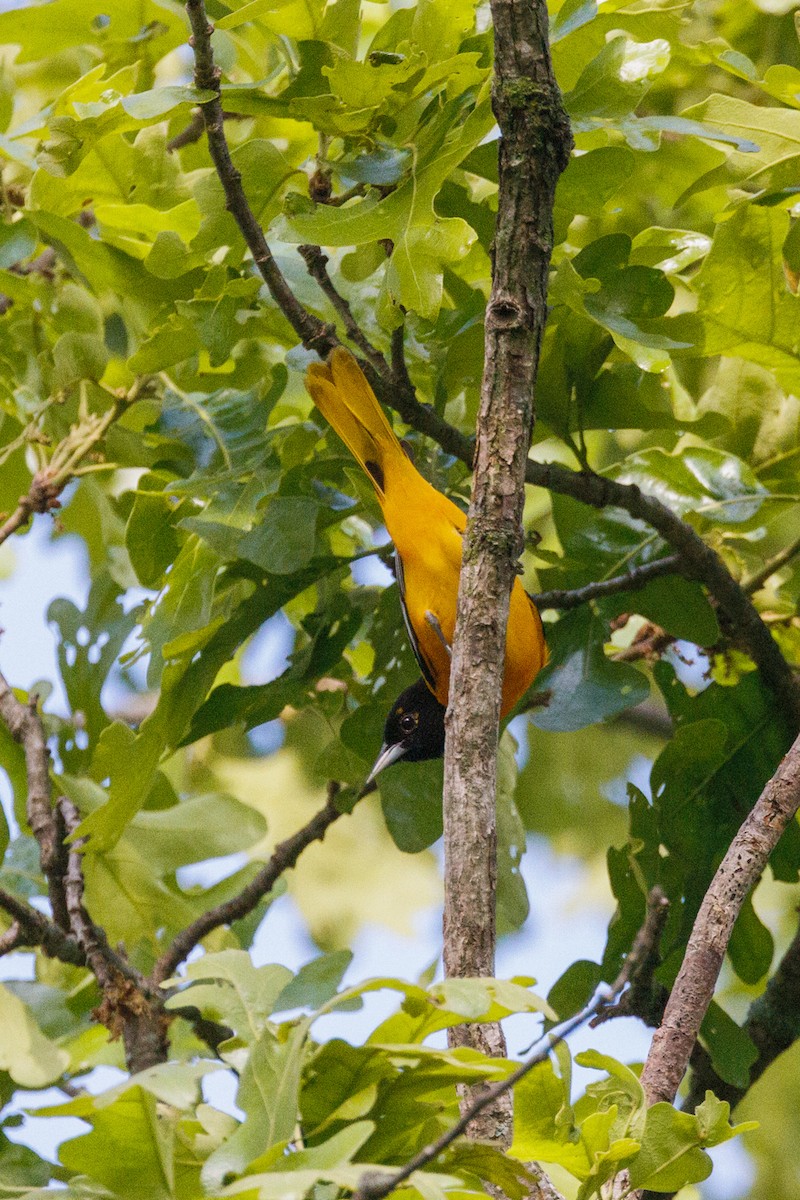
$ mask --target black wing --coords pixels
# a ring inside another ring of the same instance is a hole
[[[431,691],[435,693],[436,689],[436,676],[431,666],[423,656],[418,640],[410,620],[406,605],[404,574],[401,558],[395,549],[394,555],[395,571],[400,597],[403,618],[410,644],[424,679]]]

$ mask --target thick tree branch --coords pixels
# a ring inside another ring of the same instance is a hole
[[[274,887],[279,878],[295,865],[302,852],[314,842],[322,840],[327,830],[346,810],[337,805],[341,785],[333,781],[328,784],[328,798],[325,805],[306,825],[277,846],[269,860],[243,890],[232,898],[205,912],[176,936],[169,948],[156,963],[151,976],[152,984],[158,986],[168,979],[195,946],[212,930],[246,916]]]
[[[743,1088],[724,1082],[714,1071],[710,1055],[706,1052],[699,1054],[693,1052],[691,1062],[692,1071],[690,1088],[685,1107],[691,1111],[704,1099],[706,1090],[711,1088],[718,1097],[730,1103],[733,1109],[774,1060],[800,1038],[800,925],[763,993],[752,1003],[743,1028],[758,1049],[758,1056],[750,1069],[747,1087]]]
[[[546,4],[541,0],[492,0],[495,52],[492,104],[500,129],[498,214],[495,233],[492,288],[485,321],[485,356],[472,497],[465,536],[451,671],[444,774],[445,906],[444,919],[444,966],[449,977],[494,974],[496,851],[495,800],[497,745],[509,599],[521,548],[525,468],[534,419],[534,395],[541,340],[547,314],[547,288],[553,236],[552,215],[556,182],[569,161],[572,138],[550,61]],[[483,1108],[471,1134],[507,1144],[511,1131],[511,1112],[505,1092],[498,1094],[492,1111]],[[494,1055],[505,1053],[500,1025],[458,1027],[450,1032],[450,1044],[467,1044]]]
[[[711,999],[735,920],[747,895],[760,876],[781,835],[800,807],[800,741],[798,737],[734,838],[708,889],[696,917],[683,962],[665,1010],[664,1018],[654,1037],[642,1075],[642,1081],[651,1104],[661,1100],[672,1102],[685,1071],[701,1025]]]
[[[670,574],[681,573],[681,560],[679,555],[671,555],[632,569],[626,574],[587,584],[583,587],[569,590],[556,590],[535,594],[531,597],[540,611],[549,608],[564,610],[576,608],[591,600],[622,592],[634,592],[642,589],[653,579]]]

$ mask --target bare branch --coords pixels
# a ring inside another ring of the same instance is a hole
[[[392,377],[396,381],[397,386],[413,395],[415,394],[413,384],[408,373],[405,357],[405,330],[404,325],[399,325],[392,330],[391,339],[391,361]]]
[[[74,838],[69,850],[65,886],[66,903],[71,927],[102,993],[102,1002],[95,1012],[96,1017],[106,1025],[113,1038],[122,1036],[125,1048],[126,1064],[133,1073],[167,1060],[168,1048],[166,1033],[169,1018],[164,1014],[161,994],[151,995],[150,983],[123,958],[110,947],[104,930],[91,919],[84,905],[84,884],[82,862],[83,838]],[[81,819],[78,809],[67,797],[62,796],[58,802],[66,833],[73,838]]]
[[[145,980],[131,965],[111,948],[103,929],[90,918],[83,904],[84,886],[82,863],[82,854],[85,844],[85,838],[76,838],[70,843],[64,880],[64,890],[70,929],[84,953],[88,965],[104,990],[114,982],[115,975],[121,975],[138,988],[145,989]],[[65,796],[61,796],[57,803],[67,838],[73,837],[81,821],[81,815],[74,803]]]
[[[179,150],[185,146],[199,141],[206,128],[204,117],[201,109],[197,108],[193,110],[189,124],[175,135],[166,145],[167,151],[172,152]],[[250,115],[235,112],[223,111],[223,120],[243,120],[250,119]]]
[[[800,552],[800,536],[767,561],[760,570],[741,581],[741,587],[749,595],[759,590],[772,574],[776,573]]]
[[[61,833],[57,816],[52,807],[49,772],[50,758],[43,726],[37,710],[37,697],[33,694],[26,705],[18,700],[5,678],[0,673],[0,717],[16,742],[22,746],[26,764],[27,787],[26,814],[31,830],[39,845],[41,868],[48,885],[48,892],[54,919],[62,929],[69,930],[69,924],[66,911],[63,880],[66,866]]]
[[[746,1087],[740,1087],[722,1080],[715,1072],[710,1055],[698,1043],[692,1053],[690,1065],[692,1069],[690,1087],[685,1106],[691,1112],[704,1099],[706,1090],[711,1089],[717,1097],[730,1103],[733,1109],[772,1062],[800,1038],[800,925],[763,993],[752,1003],[743,1027],[758,1050],[758,1056],[749,1071],[749,1079]]]
[[[672,990],[661,1025],[655,1035],[641,1076],[650,1104],[663,1100],[672,1102],[685,1071],[711,998],[735,921],[747,895],[760,876],[781,835],[800,807],[800,740],[799,736],[735,836],[706,893],[695,921],[681,968]]]
[[[21,946],[26,944],[23,932],[18,921],[14,920],[7,930],[0,937],[0,957],[12,952]]]
[[[316,841],[322,840],[327,830],[345,811],[336,804],[341,786],[332,780],[328,786],[328,798],[326,804],[306,825],[276,847],[271,857],[242,891],[230,899],[205,912],[176,936],[169,948],[156,963],[151,976],[152,984],[156,987],[169,978],[194,947],[212,930],[246,916],[274,887],[279,878],[295,865],[303,850]]]
[[[207,133],[209,151],[225,194],[227,207],[236,221],[257,267],[273,298],[305,346],[325,357],[337,342],[332,330],[304,307],[296,298],[276,262],[266,241],[263,231],[247,201],[241,182],[241,176],[231,158],[224,130],[224,118],[220,88],[221,72],[214,62],[211,38],[213,27],[209,22],[203,0],[186,0],[186,8],[192,30],[191,42],[195,58],[195,82],[198,89],[213,91],[216,97],[201,106]]]
[[[349,338],[362,352],[379,375],[386,376],[391,372],[389,366],[381,352],[375,348],[366,336],[354,317],[348,301],[337,291],[327,271],[328,258],[317,245],[300,245],[298,251],[305,262],[307,269],[342,320],[345,329]]]
[[[85,955],[75,939],[68,935],[53,922],[26,903],[0,887],[0,907],[8,913],[20,929],[15,948],[19,946],[41,947],[48,956],[72,965],[82,966],[86,965]]]
[[[612,985],[601,984],[587,1005],[577,1013],[546,1032],[539,1040],[538,1049],[510,1075],[500,1082],[486,1086],[481,1093],[462,1113],[457,1123],[408,1162],[395,1174],[376,1178],[374,1173],[362,1180],[352,1200],[382,1200],[409,1178],[413,1173],[425,1167],[466,1131],[477,1116],[511,1090],[533,1069],[547,1059],[552,1049],[583,1024],[599,1016],[607,1006],[612,1005],[647,965],[660,937],[668,903],[660,889],[654,888],[649,895],[646,917],[620,973]]]
[[[623,575],[589,583],[583,587],[569,590],[556,590],[535,594],[530,597],[541,611],[548,608],[564,610],[576,608],[591,600],[622,592],[634,592],[642,589],[653,579],[682,572],[680,555],[674,554],[632,569]]]

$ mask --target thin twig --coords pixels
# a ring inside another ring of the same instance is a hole
[[[328,258],[317,245],[299,245],[298,251],[306,264],[309,275],[316,281],[319,287],[341,319],[349,338],[361,351],[379,375],[388,375],[390,371],[389,365],[381,352],[373,346],[355,319],[348,301],[338,291],[331,280],[326,268]]]
[[[397,1172],[377,1179],[374,1172],[361,1182],[351,1200],[382,1200],[409,1178],[412,1174],[428,1165],[461,1135],[478,1115],[501,1096],[507,1093],[534,1068],[547,1060],[552,1049],[583,1024],[599,1015],[607,1006],[614,1003],[648,961],[659,938],[663,927],[665,898],[659,889],[653,889],[649,897],[645,920],[613,985],[601,984],[587,1005],[577,1013],[546,1032],[536,1045],[540,1047],[506,1079],[484,1088],[481,1093],[462,1113],[459,1120],[435,1141],[418,1153]]]
[[[393,328],[391,336],[391,360],[392,376],[398,386],[414,395],[414,388],[408,372],[405,357],[405,328],[402,324]]]
[[[749,892],[759,878],[781,835],[800,807],[800,739],[799,735],[735,836],[706,893],[695,920],[682,965],[667,1004],[663,1020],[654,1037],[642,1074],[642,1082],[651,1104],[661,1100],[672,1102],[685,1071],[703,1019],[710,1003],[734,923]]]
[[[201,138],[206,126],[202,111],[199,107],[192,111],[190,123],[182,130],[178,132],[166,145],[167,151],[173,152],[182,148],[187,145],[195,143]],[[243,120],[250,119],[250,115],[242,113],[223,111],[223,120]]]
[[[37,696],[32,695],[26,705],[17,699],[5,678],[0,673],[0,716],[14,740],[22,746],[25,759],[27,784],[26,813],[28,823],[39,846],[41,868],[46,880],[54,920],[65,931],[69,930],[64,891],[64,872],[66,867],[61,833],[57,816],[53,809],[49,773],[50,758],[43,726],[37,710]]]
[[[590,583],[580,588],[568,590],[554,590],[532,595],[532,599],[540,611],[550,608],[564,610],[576,608],[591,600],[622,592],[634,592],[643,588],[653,579],[672,574],[681,573],[681,560],[680,555],[674,554],[632,569],[623,575]]]
[[[764,563],[763,567],[756,572],[742,580],[740,585],[745,592],[750,595],[759,590],[771,575],[778,571],[800,552],[800,536]]]
[[[140,395],[147,382],[144,378],[137,381],[126,394],[117,396],[109,409],[102,415],[86,412],[78,424],[74,426],[56,447],[48,463],[34,475],[27,493],[20,497],[16,508],[0,527],[0,545],[12,534],[24,527],[35,513],[51,512],[61,507],[59,496],[75,475],[82,460],[105,435],[110,427]]]
[[[336,804],[341,786],[332,780],[328,786],[328,797],[325,806],[303,827],[276,847],[272,855],[251,881],[237,895],[207,911],[177,934],[168,950],[157,960],[151,976],[153,986],[158,986],[168,979],[201,939],[216,928],[244,917],[272,890],[280,877],[295,865],[303,850],[313,843],[322,840],[327,830],[345,811]]]

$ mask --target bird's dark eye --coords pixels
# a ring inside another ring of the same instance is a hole
[[[418,722],[418,716],[414,713],[405,713],[400,720],[400,726],[404,733],[411,733],[416,729]]]

